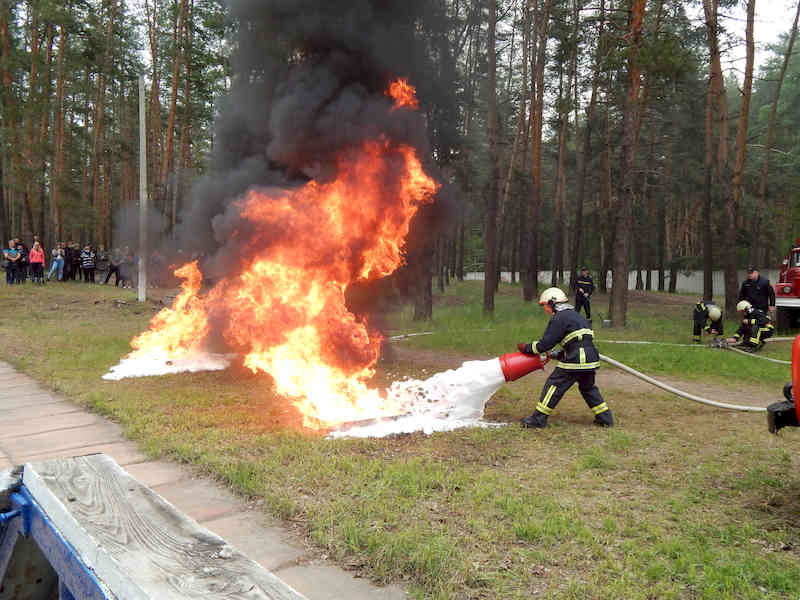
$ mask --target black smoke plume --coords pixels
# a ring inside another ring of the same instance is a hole
[[[193,190],[188,210],[183,213],[178,231],[178,245],[186,254],[202,250],[214,256],[204,269],[211,278],[230,273],[239,259],[243,241],[232,243],[230,233],[246,229],[238,226],[233,202],[252,187],[285,188],[301,185],[311,178],[322,182],[335,175],[336,157],[367,140],[383,137],[415,147],[422,158],[430,155],[423,115],[407,110],[392,110],[392,101],[385,94],[391,80],[406,76],[412,84],[430,74],[430,66],[418,33],[425,16],[426,1],[384,0],[228,0],[229,13],[235,24],[232,64],[234,76],[230,93],[220,103],[214,131],[214,150],[210,172]]]

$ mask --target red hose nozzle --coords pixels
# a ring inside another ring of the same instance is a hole
[[[543,369],[550,358],[546,353],[534,355],[529,355],[518,352],[501,355],[502,356],[498,357],[506,382],[514,381],[536,370]]]

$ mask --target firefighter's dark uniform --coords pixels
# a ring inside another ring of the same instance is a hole
[[[576,280],[576,298],[575,311],[579,313],[582,307],[584,308],[587,319],[591,319],[590,297],[594,290],[594,285],[592,276],[580,274]]]
[[[775,292],[769,281],[760,274],[756,280],[745,279],[741,286],[738,301],[747,300],[755,308],[767,313],[769,306],[775,306]]]
[[[706,305],[702,300],[695,304],[693,315],[693,323],[694,321],[693,338],[694,342],[700,342],[702,332],[705,331],[708,335],[714,330],[718,336],[723,334],[723,321],[722,317],[717,321],[712,320],[709,315],[709,309],[711,305]]]
[[[774,327],[768,315],[762,310],[755,308],[751,308],[744,312],[744,317],[739,328],[734,334],[734,338],[741,341],[745,348],[752,351],[759,351],[763,346],[766,340],[774,334]]]
[[[559,362],[546,381],[535,411],[532,416],[523,419],[523,425],[530,427],[546,427],[547,419],[568,389],[577,382],[582,396],[595,415],[595,424],[609,426],[613,425],[613,416],[595,383],[595,374],[599,364],[599,354],[593,343],[593,333],[587,320],[568,304],[561,303],[554,306],[555,313],[549,322],[544,334],[541,339],[526,346],[525,351],[534,354],[547,352],[560,343],[563,347]]]

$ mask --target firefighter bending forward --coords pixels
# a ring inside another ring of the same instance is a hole
[[[721,309],[717,306],[712,304],[706,304],[702,299],[696,303],[693,312],[693,340],[696,344],[701,342],[701,335],[703,331],[712,335],[723,335],[723,325]]]
[[[756,352],[764,346],[765,340],[772,336],[774,332],[774,327],[768,315],[763,311],[752,306],[750,302],[746,300],[741,300],[736,307],[741,317],[741,325],[732,338],[728,338],[728,342],[733,343],[740,342],[743,350],[751,352]]]
[[[518,349],[525,354],[535,354],[547,352],[560,343],[563,349],[557,354],[559,362],[546,381],[535,411],[532,415],[521,420],[522,426],[532,428],[546,428],[548,418],[568,389],[577,382],[582,396],[595,415],[594,424],[609,427],[613,425],[613,416],[595,383],[595,376],[599,363],[599,354],[593,343],[593,333],[586,318],[581,315],[570,305],[564,292],[558,288],[549,288],[540,295],[539,303],[547,313],[552,316],[541,339],[528,344],[518,344]]]

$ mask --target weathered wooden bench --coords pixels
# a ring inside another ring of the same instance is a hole
[[[83,600],[107,598],[120,600],[227,599],[267,600],[304,600],[303,596],[259,565],[179,511],[156,493],[137,481],[106,455],[95,454],[80,457],[42,461],[0,473],[0,600],[19,598],[34,600]]]

